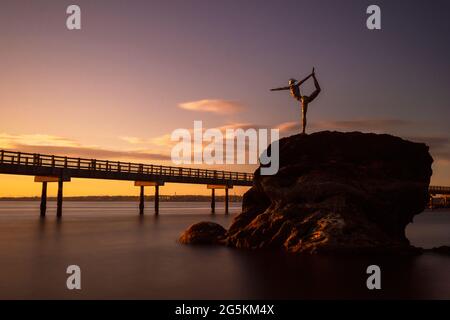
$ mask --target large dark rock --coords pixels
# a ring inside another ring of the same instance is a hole
[[[227,234],[227,244],[239,248],[279,248],[292,252],[328,252],[355,251],[374,252],[396,251],[412,249],[405,235],[405,228],[415,215],[423,211],[428,198],[428,186],[432,172],[431,167],[432,159],[425,144],[411,142],[389,135],[366,134],[357,132],[346,133],[325,131],[307,135],[296,135],[280,140],[280,168],[278,174],[271,176],[261,176],[259,168],[255,173],[254,185],[244,196],[242,213],[236,217]]]
[[[410,244],[405,235],[405,226],[412,221],[413,216],[422,212],[428,199],[428,186],[432,172],[431,165],[433,160],[425,144],[411,142],[389,135],[367,134],[356,132],[346,133],[325,131],[306,135],[297,135],[280,139],[280,168],[277,174],[270,176],[260,176],[260,169],[256,170],[253,187],[244,195],[242,213],[236,217],[226,234],[226,238],[214,243],[225,243],[230,246],[249,249],[274,248],[296,253],[379,252],[417,252]],[[204,238],[201,231],[197,241]]]

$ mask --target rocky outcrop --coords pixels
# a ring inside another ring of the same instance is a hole
[[[357,132],[346,133],[325,131],[306,135],[296,135],[280,140],[280,168],[277,174],[270,176],[260,176],[260,169],[256,170],[253,187],[244,195],[242,213],[237,216],[226,234],[226,242],[229,246],[252,249],[275,248],[297,253],[346,252],[365,252],[408,251],[412,249],[405,235],[405,228],[415,215],[423,212],[428,196],[428,186],[432,172],[431,167],[432,159],[425,144],[411,142],[389,135],[368,134]]]

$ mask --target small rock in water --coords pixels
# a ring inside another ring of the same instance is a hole
[[[201,222],[192,225],[185,231],[182,234],[179,239],[179,242],[185,244],[220,244],[225,238],[226,233],[226,229],[220,225],[216,223],[210,222]]]

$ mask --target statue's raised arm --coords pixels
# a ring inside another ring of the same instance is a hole
[[[276,91],[289,90],[290,88],[288,85],[287,87],[283,87],[270,89],[270,91]]]
[[[296,86],[300,87],[298,86],[300,86],[311,77],[315,74],[315,68],[313,67],[312,73],[296,84]]]

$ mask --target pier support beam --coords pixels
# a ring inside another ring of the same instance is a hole
[[[42,183],[42,188],[40,208],[40,216],[45,218],[46,212],[47,188],[48,182],[58,182],[57,207],[57,217],[61,217],[62,215],[63,188],[63,182],[70,182],[71,178],[64,175],[60,176],[35,176],[34,181],[37,182]]]
[[[155,215],[158,215],[159,213],[159,185],[157,185],[159,184],[155,185],[155,190],[154,203]]]
[[[227,186],[225,189],[225,214],[229,214],[229,190],[228,192],[229,188]]]
[[[212,188],[211,191],[211,213],[214,214],[215,212],[215,188]]]
[[[133,185],[141,187],[140,192],[140,202],[139,206],[140,214],[144,214],[144,187],[147,186],[154,186],[155,188],[154,205],[155,215],[158,215],[159,211],[159,186],[164,185],[164,182],[148,181],[135,181]]]
[[[229,189],[233,188],[231,187],[233,186],[225,185],[219,185],[213,184],[215,185],[207,185],[207,189],[211,189],[211,196],[212,194],[211,201],[211,213],[214,214],[215,212],[215,203],[216,205],[215,198],[215,190],[218,189],[225,189],[225,200],[224,198],[225,206],[225,214],[228,214],[229,212]]]
[[[45,181],[43,182],[42,183],[42,191],[41,196],[40,211],[40,215],[41,217],[45,217],[46,213],[47,192],[47,182]]]
[[[63,194],[63,179],[61,176],[58,181],[58,185],[57,202],[57,218],[61,218],[62,216],[62,212]]]
[[[144,185],[140,186],[140,194],[139,211],[140,215],[143,215],[144,213],[144,186],[142,186]]]

